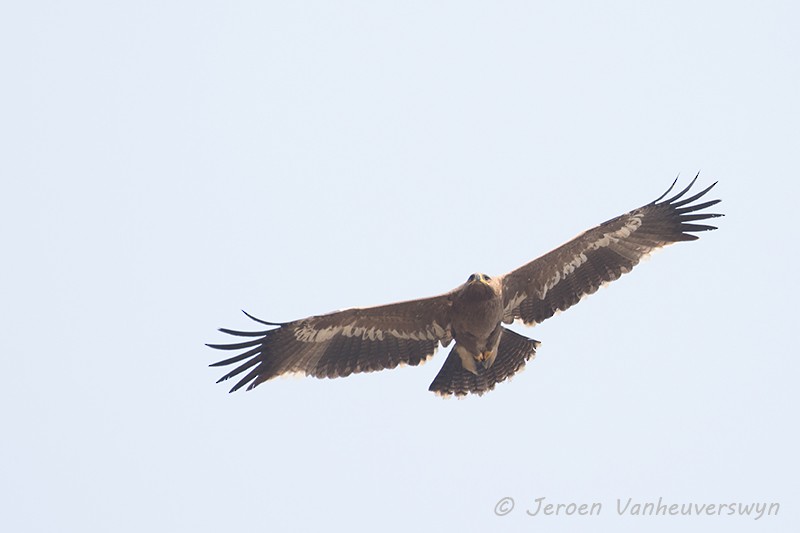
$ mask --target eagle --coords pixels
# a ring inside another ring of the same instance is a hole
[[[695,233],[718,228],[696,222],[724,215],[700,211],[721,202],[717,199],[698,202],[717,182],[686,198],[696,180],[696,176],[685,189],[665,200],[677,182],[677,178],[666,192],[650,203],[602,223],[538,258],[502,276],[491,276],[481,273],[471,274],[463,285],[441,295],[366,308],[353,308],[287,322],[269,322],[245,313],[250,319],[268,327],[259,331],[218,330],[248,340],[227,344],[208,344],[212,349],[245,351],[210,366],[239,365],[219,379],[218,383],[244,374],[229,392],[245,387],[249,390],[279,375],[298,374],[322,378],[344,377],[351,374],[389,369],[402,365],[419,365],[433,356],[438,346],[454,345],[428,390],[442,396],[484,394],[522,369],[535,354],[540,343],[503,326],[519,319],[531,327],[568,308],[630,270],[654,250],[676,242],[697,240]]]

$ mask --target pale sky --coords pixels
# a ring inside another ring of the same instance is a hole
[[[266,531],[655,531],[781,532],[799,529],[797,286],[797,212],[800,136],[800,9],[792,2],[107,2],[13,2],[0,8],[0,172],[5,259],[0,265],[3,388],[0,393],[0,512],[4,530],[17,532]],[[216,328],[253,328],[240,309],[267,320],[284,321],[338,309],[433,295],[452,289],[476,271],[502,275],[580,232],[658,197],[679,172],[684,185],[700,170],[699,187],[717,181],[719,230],[665,249],[613,284],[536,328],[514,327],[543,344],[526,370],[484,397],[442,400],[426,390],[448,353],[444,349],[425,365],[335,380],[284,378],[232,395],[211,364],[221,356],[203,344],[228,340]],[[618,516],[616,501],[654,502],[660,497],[668,504],[780,503],[778,516]],[[541,496],[551,503],[602,503],[600,516],[527,516]],[[516,505],[506,516],[496,516],[495,507],[508,496]]]

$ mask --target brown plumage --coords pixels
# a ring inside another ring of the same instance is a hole
[[[220,329],[224,333],[252,339],[237,343],[208,345],[221,350],[246,350],[240,354],[210,366],[220,366],[241,363],[217,382],[246,373],[230,391],[235,391],[246,385],[248,390],[279,375],[297,373],[322,378],[342,377],[355,373],[393,368],[401,364],[418,365],[433,355],[438,345],[447,346],[453,339],[455,343],[429,390],[444,395],[483,394],[520,370],[535,354],[539,343],[501,326],[520,318],[525,324],[534,325],[577,303],[580,299],[631,270],[642,258],[656,249],[675,242],[698,239],[695,233],[717,228],[695,222],[723,215],[697,212],[716,204],[721,200],[692,203],[704,196],[716,183],[687,198],[683,197],[696,181],[696,177],[683,191],[662,202],[675,183],[657,200],[586,231],[563,245],[506,275],[492,278],[483,274],[473,274],[464,285],[438,296],[375,307],[350,309],[284,323],[274,323],[248,317],[272,328],[261,331],[249,332]]]

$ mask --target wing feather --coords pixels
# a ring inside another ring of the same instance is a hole
[[[716,182],[697,193],[684,198],[696,181],[696,176],[687,187],[667,200],[663,200],[670,192],[677,181],[655,201],[604,223],[581,234],[565,244],[504,276],[503,285],[505,304],[504,322],[511,322],[519,317],[527,324],[536,324],[572,306],[585,296],[594,293],[600,286],[615,280],[632,269],[643,258],[656,249],[677,242],[698,239],[697,232],[715,230],[715,226],[693,223],[724,215],[716,213],[697,212],[721,202],[717,199],[693,204],[711,190]]]
[[[254,321],[275,327],[269,330],[253,332],[223,329],[219,331],[238,337],[255,337],[249,341],[226,344],[208,344],[213,348],[224,350],[248,349],[243,353],[215,363],[210,366],[224,366],[236,363],[242,363],[222,377],[220,382],[250,371],[234,385],[231,392],[246,386],[248,390],[276,376],[291,373],[299,373],[320,378],[344,377],[353,373],[368,372],[392,368],[402,364],[417,365],[432,356],[439,344],[446,345],[452,340],[450,324],[451,292],[439,296],[368,308],[355,308],[283,323],[274,323],[261,320],[244,313]]]

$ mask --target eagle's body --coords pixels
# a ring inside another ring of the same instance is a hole
[[[459,357],[464,368],[477,376],[480,371],[493,365],[502,331],[503,303],[502,286],[497,279],[492,279],[483,274],[473,274],[460,290],[455,291],[452,306],[452,334],[456,344],[453,349]]]
[[[355,308],[284,323],[274,323],[250,318],[274,328],[255,332],[220,330],[231,335],[253,338],[241,343],[209,345],[217,349],[247,351],[211,366],[241,363],[219,381],[250,371],[233,387],[232,392],[248,384],[248,390],[276,376],[289,373],[300,373],[316,377],[343,377],[355,372],[366,372],[396,367],[400,364],[418,365],[432,356],[438,345],[455,343],[442,368],[430,386],[430,390],[443,395],[483,394],[518,371],[534,356],[539,343],[502,326],[518,319],[529,325],[534,325],[573,305],[602,286],[629,271],[644,257],[656,249],[675,242],[698,239],[693,233],[717,228],[693,222],[723,215],[697,212],[720,202],[715,200],[691,204],[710,190],[715,184],[688,198],[683,198],[696,179],[682,192],[662,202],[672,187],[655,201],[597,226],[533,261],[503,276],[491,277],[475,273],[460,287],[439,296],[369,308]]]

